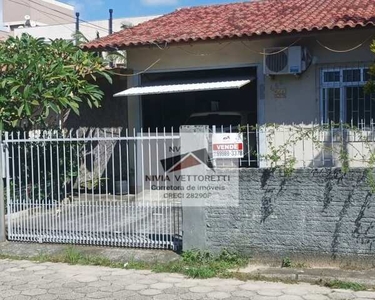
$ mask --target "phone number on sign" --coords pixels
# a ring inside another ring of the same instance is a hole
[[[210,193],[168,193],[164,194],[164,196],[165,199],[207,199],[211,197],[213,195]]]
[[[241,150],[225,150],[223,151],[214,151],[213,153],[213,157],[216,158],[227,157],[236,158],[240,158],[244,156],[243,151]]]

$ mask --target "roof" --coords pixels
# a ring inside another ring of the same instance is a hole
[[[262,0],[228,4],[182,8],[171,13],[95,41],[86,44],[84,48],[88,49],[107,48],[111,47],[120,48],[143,45],[173,43],[206,40],[212,40],[233,38],[250,37],[275,34],[305,32],[329,29],[339,29],[371,26],[375,26],[375,0]]]

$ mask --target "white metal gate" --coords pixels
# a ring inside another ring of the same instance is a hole
[[[7,213],[7,227],[8,239],[13,241],[64,243],[168,249],[177,249],[181,244],[182,232],[181,227],[182,213],[180,204],[159,198],[158,193],[150,193],[151,189],[147,189],[142,179],[144,172],[160,168],[158,153],[167,152],[168,145],[179,142],[179,135],[162,132],[144,134],[117,129],[85,130],[81,129],[76,131],[38,131],[19,133],[5,133],[3,142],[5,166]]]

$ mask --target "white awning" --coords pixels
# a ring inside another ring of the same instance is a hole
[[[113,96],[115,97],[133,96],[144,95],[162,94],[173,93],[179,93],[199,91],[221,90],[230,89],[238,89],[250,83],[251,79],[245,80],[239,80],[225,81],[215,82],[193,83],[182,84],[160,85],[156,86],[136,87],[131,88],[118,93]]]

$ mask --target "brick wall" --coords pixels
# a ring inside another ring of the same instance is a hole
[[[353,170],[343,175],[339,169],[296,170],[290,177],[284,177],[279,171],[273,172],[268,170],[242,169],[240,173],[240,199],[238,207],[209,207],[205,209],[206,227],[206,240],[207,248],[217,251],[223,248],[231,249],[246,253],[258,253],[267,252],[283,255],[295,253],[305,254],[342,255],[361,256],[375,254],[375,200],[370,191],[365,171],[361,169]]]

